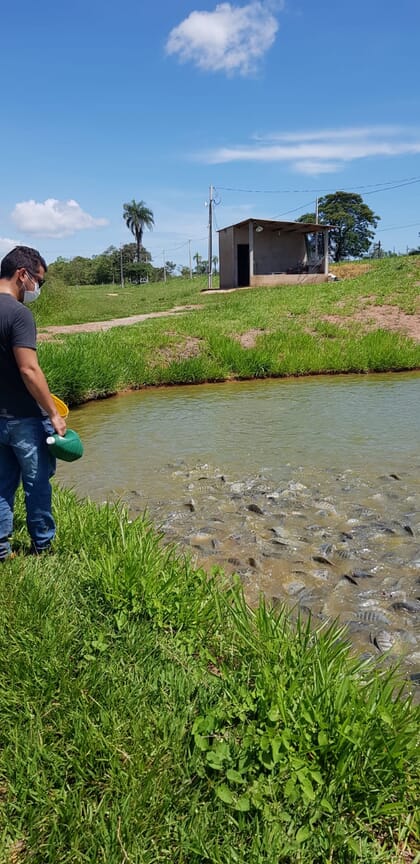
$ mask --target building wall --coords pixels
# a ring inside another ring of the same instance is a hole
[[[251,287],[274,287],[284,285],[319,284],[328,281],[328,275],[320,273],[296,274],[279,273],[277,274],[255,275],[250,278]]]
[[[276,273],[282,273],[290,269],[298,270],[307,264],[307,253],[304,234],[288,232],[280,232],[280,237],[277,232],[264,231],[254,235],[254,275],[260,275]]]
[[[237,283],[236,264],[236,247],[234,243],[234,229],[230,227],[219,231],[219,270],[220,288],[229,288],[236,287]]]

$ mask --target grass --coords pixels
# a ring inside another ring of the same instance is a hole
[[[21,499],[18,508],[15,537],[18,558],[3,566],[0,585],[1,743],[0,778],[0,863],[106,864],[172,862],[235,864],[388,862],[420,861],[417,811],[419,774],[419,711],[399,687],[397,674],[368,666],[351,658],[343,633],[333,625],[316,629],[283,610],[270,610],[263,602],[253,611],[246,607],[240,587],[223,585],[222,573],[216,579],[193,567],[172,548],[165,547],[146,517],[131,523],[121,507],[78,502],[72,493],[56,489],[57,553],[39,560],[24,556],[26,541]]]
[[[420,262],[416,256],[403,256],[375,261],[332,265],[331,270],[339,274],[341,281],[314,286],[282,286],[278,288],[256,289],[252,291],[218,295],[203,291],[207,286],[207,276],[197,276],[192,279],[173,278],[166,282],[123,286],[118,285],[90,286],[67,286],[56,280],[47,278],[41,297],[33,308],[39,326],[69,324],[103,320],[169,309],[178,305],[200,304],[206,307],[214,307],[222,314],[225,309],[242,307],[243,298],[249,294],[262,300],[262,306],[272,310],[276,320],[286,315],[307,315],[331,312],[338,302],[337,314],[345,315],[360,308],[360,298],[375,297],[373,302],[395,305],[412,315],[418,308],[418,284],[420,280]],[[216,288],[219,280],[215,276],[212,282]]]
[[[107,332],[60,336],[58,341],[40,343],[39,355],[52,390],[72,404],[112,394],[121,389],[167,384],[196,383],[229,379],[348,372],[361,373],[420,369],[420,344],[398,332],[362,326],[348,318],[363,306],[377,303],[391,305],[411,314],[418,308],[419,266],[414,257],[373,261],[370,269],[353,278],[319,286],[270,288],[226,294],[200,294],[198,281],[176,280],[132,289],[143,297],[147,308],[169,308],[185,299],[192,303],[200,303],[203,308],[169,318],[149,320],[132,327],[113,328]],[[81,299],[78,293],[81,289],[68,289],[65,315],[60,316],[60,304],[55,308],[51,295],[47,295],[39,314],[40,321],[79,319],[83,312],[84,320],[98,318],[104,318],[104,289],[92,289],[89,303],[87,288]],[[255,334],[255,343],[248,348],[241,344],[241,338],[251,331]],[[119,309],[126,316],[138,308],[134,303]],[[332,323],[324,318],[333,313],[343,324]]]
[[[169,309],[175,306],[202,302],[201,289],[207,286],[207,276],[195,276],[192,280],[179,278],[169,279],[165,282],[136,285],[126,284],[123,288],[119,285],[85,286],[67,286],[55,279],[47,279],[41,298],[37,301],[36,316],[39,326],[59,324],[71,324],[89,321],[98,321]]]
[[[0,864],[174,864],[327,864],[416,864],[420,863],[419,788],[419,713],[395,671],[369,665],[352,657],[343,632],[335,625],[316,627],[284,609],[247,608],[239,584],[226,584],[223,574],[195,570],[176,548],[166,547],[146,516],[132,523],[121,507],[77,501],[71,492],[56,489],[57,543],[55,554],[38,559],[24,555],[28,545],[21,497],[18,502],[14,539],[18,557],[2,566],[0,588]],[[373,263],[368,271],[352,266],[351,278],[320,287],[264,289],[219,295],[200,294],[200,283],[178,280],[138,288],[112,299],[110,288],[70,289],[59,285],[47,287],[36,310],[39,325],[96,320],[200,302],[203,308],[184,315],[40,344],[40,358],[52,390],[73,404],[129,387],[306,373],[420,368],[420,346],[408,338],[382,330],[361,330],[346,321],[341,327],[325,320],[325,314],[348,316],[366,302],[396,305],[410,314],[417,310],[419,272],[416,260],[398,258]],[[239,338],[252,330],[256,344],[244,348]]]

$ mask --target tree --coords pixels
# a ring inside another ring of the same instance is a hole
[[[385,257],[385,253],[382,247],[381,241],[377,241],[379,242],[373,244],[372,248],[370,251],[370,257],[373,259],[380,259],[384,257]]]
[[[367,258],[376,259],[380,259],[386,257],[395,257],[396,254],[395,251],[389,250],[385,250],[382,246],[381,241],[372,244],[372,246],[366,256]]]
[[[201,255],[197,252],[193,255],[193,259],[196,263],[195,272],[197,274],[203,274],[207,273],[208,264],[207,260],[203,259]]]
[[[336,263],[346,257],[360,257],[368,251],[374,235],[372,228],[376,228],[377,224],[380,219],[364,202],[360,194],[338,191],[320,198],[318,204],[319,222],[333,226],[329,232],[329,253]],[[301,216],[297,221],[302,222],[315,222],[315,213],[308,213]]]
[[[129,230],[132,232],[136,240],[136,252],[137,262],[140,263],[141,259],[142,241],[144,229],[146,226],[150,231],[154,225],[154,217],[153,213],[146,205],[144,201],[135,202],[134,198],[131,202],[124,204],[123,217]]]
[[[152,257],[149,251],[142,247],[140,264],[136,261],[137,253],[136,243],[129,243],[120,247],[110,246],[102,253],[88,258],[77,256],[72,259],[59,258],[49,266],[49,273],[58,280],[67,285],[106,284],[115,284],[120,282],[122,274],[130,281],[137,283],[147,280],[151,281],[155,279],[156,270],[151,263]]]
[[[151,263],[152,257],[150,252],[143,246],[141,248],[140,258],[140,262],[137,261],[137,248],[136,243],[129,243],[123,245],[120,250],[122,254],[123,258],[123,262],[128,264],[135,263]]]
[[[139,284],[150,281],[154,281],[156,270],[151,264],[142,262],[137,262],[133,263],[129,263],[124,269],[124,276],[127,281],[133,284]]]

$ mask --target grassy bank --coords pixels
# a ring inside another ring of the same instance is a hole
[[[15,537],[22,554],[2,568],[0,585],[1,741],[0,784],[0,861],[40,864],[106,864],[167,862],[237,864],[384,862],[413,861],[420,843],[415,818],[419,784],[418,711],[405,696],[395,699],[398,680],[385,671],[381,675],[351,658],[341,633],[329,626],[316,632],[284,612],[246,609],[239,588],[225,588],[162,545],[156,532],[142,518],[132,524],[119,508],[77,502],[70,492],[59,491],[55,497],[59,530],[56,554],[38,560],[22,555],[26,542],[20,501]]]
[[[209,305],[215,304],[223,310],[226,300],[226,295],[219,296],[202,292],[207,286],[207,276],[195,276],[192,280],[176,278],[163,282],[138,285],[67,286],[56,280],[48,278],[41,297],[34,308],[39,326],[80,323],[86,321],[94,321],[164,310],[176,306],[194,303]],[[308,299],[315,311],[324,307],[324,299],[328,307],[336,300],[345,300],[345,306],[341,308],[341,315],[356,308],[360,297],[374,297],[373,302],[395,304],[406,312],[414,313],[418,301],[419,259],[415,256],[403,256],[377,261],[346,263],[331,266],[330,270],[339,277],[340,282],[318,286],[306,295],[304,285],[292,287],[284,286],[269,293],[271,303],[276,296],[276,308],[288,312],[292,297],[292,306],[301,312],[308,308]],[[213,286],[218,287],[218,277],[213,277]],[[258,289],[258,293],[265,293],[265,289]]]
[[[110,394],[124,388],[151,385],[193,383],[228,379],[347,372],[379,372],[420,368],[420,343],[372,323],[370,311],[377,305],[392,306],[410,315],[418,310],[420,267],[416,257],[407,257],[375,262],[352,278],[319,286],[288,286],[220,294],[200,293],[198,283],[189,283],[188,303],[201,303],[202,308],[180,315],[147,321],[132,327],[114,328],[108,332],[60,336],[53,343],[41,343],[40,354],[51,388],[72,403]],[[41,324],[68,321],[71,311],[77,321],[83,313],[85,320],[94,320],[93,308],[99,297],[99,289],[92,289],[91,301],[78,306],[80,299],[73,287],[66,301],[67,313],[60,317],[51,295],[47,295],[39,314]],[[185,284],[175,279],[176,287],[170,282],[147,286],[146,307],[167,309],[180,302]],[[125,317],[139,308],[131,303],[118,308]],[[98,305],[95,318],[107,318],[103,305]],[[353,316],[362,309],[366,309],[363,324]],[[135,288],[139,302],[145,286]]]

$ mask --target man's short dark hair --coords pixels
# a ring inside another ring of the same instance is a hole
[[[17,246],[12,250],[2,259],[0,267],[0,278],[4,278],[8,279],[12,278],[16,271],[21,268],[28,269],[32,273],[36,272],[41,265],[47,272],[47,265],[44,259],[37,250],[26,246]]]

